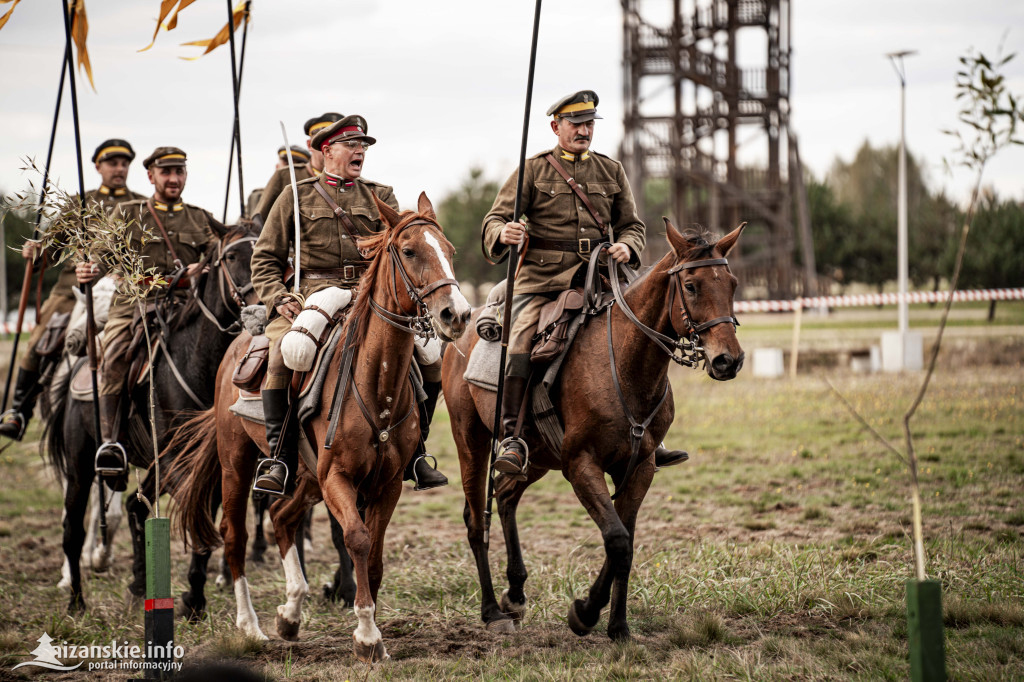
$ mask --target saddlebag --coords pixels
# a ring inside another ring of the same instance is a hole
[[[536,363],[550,362],[564,351],[571,322],[584,307],[584,297],[581,289],[569,289],[560,293],[556,299],[541,308],[538,325],[538,332],[533,338],[534,343],[531,353],[531,362]]]
[[[258,335],[253,337],[251,342],[246,352],[239,361],[232,376],[232,383],[238,388],[246,391],[255,392],[259,391],[266,369],[270,346],[270,339],[265,335]]]

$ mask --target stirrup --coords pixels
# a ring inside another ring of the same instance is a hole
[[[253,492],[265,494],[274,497],[287,497],[286,490],[290,471],[286,463],[280,459],[267,457],[258,462],[256,469],[252,488]],[[258,484],[259,479],[266,469],[267,470],[275,464],[279,464],[285,468],[285,477],[283,487],[281,491],[273,490],[261,487]]]
[[[94,460],[94,466],[96,473],[102,476],[119,476],[127,472],[127,454],[123,446],[117,441],[112,442],[108,441],[101,444],[96,452]],[[121,465],[117,467],[111,466],[101,466],[100,461],[101,456],[111,454],[112,451],[120,459]]]
[[[21,441],[27,428],[27,421],[21,412],[14,408],[11,408],[0,414],[0,423],[10,423],[7,419],[12,419],[17,420],[19,430],[17,436],[10,436],[14,440]]]
[[[432,455],[424,453],[416,456],[412,462],[412,467],[414,487],[413,490],[418,491],[428,490],[443,486],[448,484],[448,480],[442,473],[438,471],[436,458]],[[421,460],[427,460],[428,458],[433,462],[432,471],[436,472],[444,479],[444,483],[436,483],[428,487],[421,487],[421,483],[417,471],[416,465]]]
[[[499,442],[499,452],[501,452],[498,457],[501,457],[511,444],[515,443],[522,447],[522,464],[518,473],[510,473],[498,471],[501,475],[507,476],[515,480],[525,480],[527,476],[526,472],[529,465],[529,446],[522,438],[514,436],[510,436]]]

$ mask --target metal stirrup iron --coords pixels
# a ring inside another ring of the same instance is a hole
[[[256,492],[267,494],[273,496],[280,497],[284,496],[284,487],[281,491],[264,488],[258,485],[258,481],[260,477],[264,472],[275,464],[280,464],[285,470],[284,486],[286,487],[290,471],[286,463],[282,459],[268,457],[261,460],[257,465],[252,490]]]
[[[119,475],[124,474],[127,470],[127,454],[123,446],[118,442],[106,441],[100,445],[96,452],[94,460],[94,467],[97,474],[104,475]],[[109,455],[114,452],[122,464],[118,467],[110,466],[101,466],[100,462],[103,455]]]

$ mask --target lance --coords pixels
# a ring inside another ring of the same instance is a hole
[[[294,268],[293,267],[294,277],[293,288],[295,293],[299,295],[300,289],[300,269],[301,241],[300,237],[301,233],[300,224],[299,201],[293,158],[290,152],[290,148],[284,123],[280,121],[285,147],[288,151],[287,156],[290,177],[293,196],[294,224],[294,241],[295,245]]]
[[[512,302],[514,294],[514,284],[519,256],[519,244],[511,244],[509,250],[503,318],[497,393],[491,443],[490,464],[488,479],[487,504],[485,515],[484,544],[489,544],[489,530],[491,521],[494,492],[493,466],[495,462],[500,435],[503,391],[510,330],[512,323]],[[529,124],[530,118],[541,6],[541,0],[537,0],[535,9],[524,116],[513,216],[513,221],[519,221],[521,217],[524,175]]]
[[[237,77],[234,81],[235,100],[235,119],[229,155],[229,163],[222,219],[222,223],[226,223],[234,158],[237,142],[239,158],[239,179],[240,193],[242,193],[241,152],[239,137],[238,112],[238,101],[243,74],[247,40],[248,20],[251,3],[251,0],[246,5],[244,11],[243,33],[240,56],[238,66]],[[230,37],[232,53],[232,68],[234,76],[234,29],[233,16],[228,20],[231,27]],[[244,194],[243,193],[241,217],[245,216]]]
[[[30,290],[34,262],[29,260],[26,264],[19,304],[18,314],[10,361],[6,378],[2,404],[0,404],[0,413],[6,411],[8,402],[11,382],[17,358],[17,352]],[[57,98],[52,125],[38,208],[33,232],[33,240],[37,240],[46,194],[62,98],[66,73],[68,69],[69,53],[66,47],[62,66]],[[38,279],[42,279],[43,273],[41,268]],[[37,324],[38,320],[38,305],[37,307]]]
[[[85,200],[85,193],[75,72],[73,63],[71,30],[73,13],[69,12],[67,2],[61,0],[64,15],[66,44],[65,49],[66,65],[69,76],[69,80],[75,141],[77,172],[79,191],[78,211],[80,222],[84,222]],[[98,368],[97,350],[95,346],[96,338],[96,330],[92,288],[92,284],[79,284],[85,295],[87,318],[87,350],[90,371],[93,413],[93,423],[96,442],[102,440],[100,420],[97,372]],[[105,492],[104,482],[100,476],[99,486],[100,531],[105,545],[108,541],[107,532]]]

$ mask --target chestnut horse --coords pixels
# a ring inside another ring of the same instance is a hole
[[[588,634],[598,622],[602,608],[612,600],[607,633],[612,639],[629,638],[626,602],[637,515],[655,473],[653,453],[673,421],[674,407],[667,374],[670,358],[694,367],[702,360],[709,376],[720,381],[735,378],[745,358],[736,336],[733,299],[737,281],[728,269],[726,257],[740,236],[743,225],[713,244],[697,233],[680,234],[666,218],[669,253],[616,297],[616,303],[582,326],[562,365],[558,394],[551,397],[565,430],[561,453],[554,453],[528,430],[529,463],[527,480],[517,481],[498,475],[495,492],[506,545],[508,589],[497,604],[490,571],[485,511],[495,393],[464,381],[468,359],[477,341],[475,326],[444,354],[443,387],[459,457],[466,501],[464,517],[482,588],[481,616],[488,629],[510,632],[526,610],[524,586],[527,577],[516,524],[516,509],[525,490],[552,469],[560,470],[601,532],[607,557],[585,600],[575,600],[569,608],[568,625],[578,635]],[[617,491],[613,501],[604,474],[610,474]]]
[[[305,437],[318,455],[317,471],[309,471],[300,460],[296,490],[292,498],[276,501],[270,509],[287,582],[287,603],[278,607],[277,632],[283,639],[297,639],[303,601],[308,591],[295,544],[296,531],[307,510],[323,499],[342,527],[356,578],[354,650],[360,660],[374,662],[388,657],[375,619],[375,604],[383,573],[383,543],[385,531],[402,490],[402,476],[419,440],[418,414],[409,375],[415,334],[436,334],[449,341],[463,334],[472,310],[455,281],[451,264],[454,249],[444,236],[429,200],[421,193],[417,211],[397,212],[378,201],[384,230],[358,243],[371,260],[327,375],[321,412],[303,426]],[[251,602],[245,572],[246,506],[259,452],[267,452],[264,426],[237,417],[228,410],[240,394],[230,381],[238,359],[245,353],[249,338],[240,338],[228,351],[220,367],[214,408],[196,417],[181,431],[182,438],[169,447],[180,449],[174,467],[188,477],[178,488],[178,519],[195,543],[211,547],[219,543],[207,500],[218,485],[222,487],[224,511],[220,529],[237,599],[237,626],[248,635],[265,639]],[[354,346],[350,381],[340,384],[344,350]],[[331,434],[332,402],[340,402],[336,432]]]

